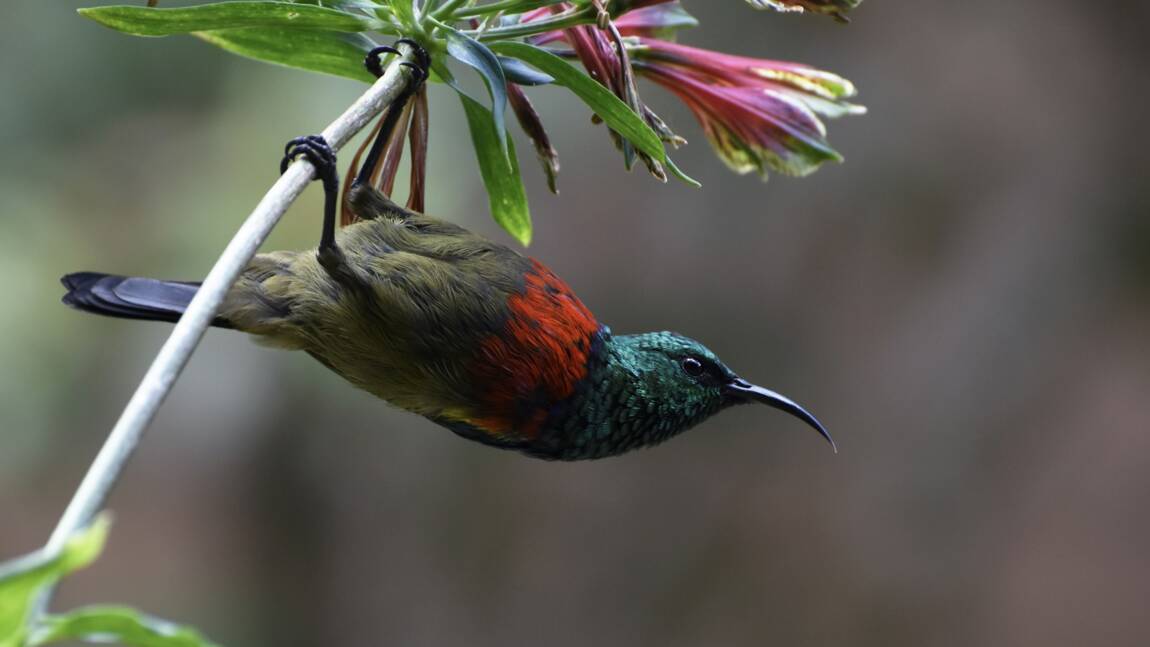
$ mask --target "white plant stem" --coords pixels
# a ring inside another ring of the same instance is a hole
[[[288,208],[314,178],[314,168],[306,159],[296,160],[271,188],[242,225],[211,270],[152,363],[88,471],[42,552],[48,555],[58,555],[71,536],[88,525],[103,505],[135,448],[214,318],[226,294]],[[379,80],[321,134],[337,151],[395,99],[411,78],[411,68],[399,65],[394,60]],[[405,60],[414,61],[409,48],[404,44]]]

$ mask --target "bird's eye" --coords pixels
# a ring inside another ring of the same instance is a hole
[[[700,361],[692,357],[686,357],[681,362],[681,366],[685,373],[692,377],[699,377],[704,371],[704,367]]]

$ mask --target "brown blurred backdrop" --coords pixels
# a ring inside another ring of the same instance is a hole
[[[846,29],[828,20],[756,14],[739,2],[685,2],[705,22],[685,42],[824,66],[857,82],[870,115],[830,124],[832,141],[849,159],[806,180],[740,178],[721,167],[688,114],[654,87],[646,95],[691,142],[679,162],[706,185],[701,191],[625,173],[606,136],[558,89],[533,93],[562,154],[561,197],[547,196],[539,171],[524,158],[536,219],[534,254],[554,267],[616,332],[667,328],[703,339],[743,374],[808,404],[830,427],[842,447],[837,457],[797,421],[767,410],[735,410],[662,447],[596,463],[550,464],[482,447],[356,392],[307,357],[262,349],[238,334],[211,332],[110,500],[118,519],[106,557],[63,587],[57,606],[122,601],[198,627],[225,645],[846,645],[905,646],[1150,645],[1150,403],[1150,166],[1145,156],[1150,10],[1138,3],[867,0]],[[189,38],[139,39],[119,35],[77,17],[71,1],[6,3],[0,28],[0,123],[5,124],[0,181],[0,556],[13,556],[41,545],[168,327],[82,316],[59,305],[58,275],[78,268],[198,279],[272,180],[283,141],[321,128],[363,89],[356,84],[233,58]],[[456,100],[434,87],[431,211],[506,241],[488,217]],[[284,220],[268,247],[312,247],[319,233],[318,187]]]

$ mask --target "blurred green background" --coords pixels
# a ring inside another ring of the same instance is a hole
[[[57,606],[123,601],[200,628],[225,645],[1097,645],[1150,645],[1150,518],[1150,166],[1145,155],[1149,8],[1128,3],[868,0],[847,28],[819,18],[756,14],[744,2],[685,2],[705,23],[684,41],[742,54],[808,62],[855,80],[869,116],[831,123],[831,141],[849,160],[803,181],[732,176],[714,157],[688,113],[653,86],[645,96],[692,144],[677,157],[703,190],[626,174],[604,131],[558,89],[532,93],[562,155],[561,197],[550,197],[531,158],[522,159],[537,223],[532,254],[550,264],[616,332],[671,328],[704,340],[743,375],[805,403],[828,424],[842,448],[837,456],[796,420],[768,410],[733,410],[665,446],[595,463],[550,464],[470,443],[351,389],[307,356],[267,350],[234,333],[210,332],[109,502],[118,519],[106,557],[63,587]],[[85,316],[60,306],[59,275],[81,268],[189,279],[202,277],[234,229],[274,179],[283,141],[322,128],[364,89],[360,85],[234,58],[190,38],[140,39],[115,34],[75,15],[70,1],[5,3],[0,29],[0,116],[5,132],[0,183],[0,556],[23,554],[42,543],[169,327]],[[433,87],[430,210],[509,243],[489,218],[456,100]],[[313,247],[319,235],[320,190],[314,187],[275,232],[267,248]]]

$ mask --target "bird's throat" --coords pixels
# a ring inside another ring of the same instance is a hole
[[[563,460],[593,459],[620,454],[635,448],[657,444],[674,436],[718,410],[718,403],[694,402],[681,394],[668,392],[669,387],[663,386],[658,373],[661,367],[652,367],[650,354],[640,348],[643,336],[614,336],[604,327],[593,344],[593,352],[589,355],[586,376],[567,399],[553,407],[531,446],[523,451],[542,457]]]

